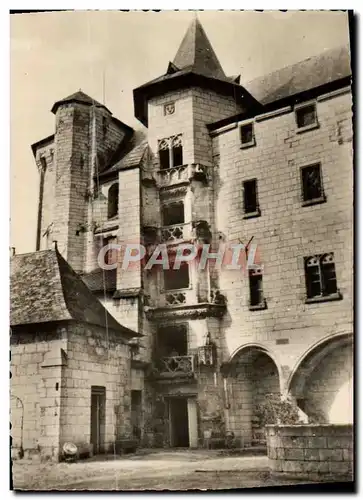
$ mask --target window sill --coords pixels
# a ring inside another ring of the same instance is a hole
[[[313,130],[319,128],[319,124],[320,123],[316,122],[315,123],[308,125],[304,127],[297,128],[296,132],[297,134],[306,132],[307,131]]]
[[[335,293],[330,295],[324,296],[318,296],[310,298],[307,298],[305,301],[306,304],[316,303],[327,302],[331,301],[342,300],[343,298],[342,294],[339,291]]]
[[[245,149],[256,146],[256,142],[257,141],[253,140],[247,143],[241,143],[240,148],[241,149]]]
[[[302,204],[303,207],[310,206],[317,204],[321,204],[326,202],[327,199],[325,195],[323,195],[323,196],[309,200],[303,201]]]
[[[267,303],[265,299],[260,304],[254,305],[250,305],[249,303],[249,310],[251,311],[266,310],[267,308]]]
[[[261,216],[261,212],[260,209],[259,209],[254,212],[245,213],[243,217],[245,219],[247,219],[259,217]]]

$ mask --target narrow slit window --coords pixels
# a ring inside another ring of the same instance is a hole
[[[240,133],[241,145],[244,146],[249,145],[253,145],[255,142],[254,127],[254,123],[250,123],[245,125],[240,126]]]
[[[261,269],[249,269],[249,276],[250,298],[250,306],[260,306],[264,304],[263,287],[263,278]]]
[[[118,215],[118,211],[119,191],[119,187],[118,183],[114,183],[109,189],[108,194],[108,219],[112,218]]]
[[[320,164],[304,167],[301,169],[302,179],[302,194],[304,202],[312,201],[320,199],[324,196],[322,183],[321,168]]]
[[[258,212],[259,208],[258,204],[257,187],[257,179],[249,180],[243,183],[243,194],[244,214],[250,214]]]

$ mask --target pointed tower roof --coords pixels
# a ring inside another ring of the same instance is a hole
[[[239,104],[243,101],[245,107],[259,106],[259,103],[240,85],[237,77],[227,78],[206,34],[199,20],[195,18],[190,24],[173,61],[169,63],[165,74],[133,90],[134,98],[135,117],[140,120],[143,125],[148,126],[148,112],[147,103],[150,98],[171,91],[194,86],[211,89],[223,95],[232,96]]]
[[[197,73],[207,76],[220,79],[225,79],[226,76],[208,38],[198,18],[196,16],[189,26],[175,57],[172,63],[179,69],[185,69],[187,68]]]

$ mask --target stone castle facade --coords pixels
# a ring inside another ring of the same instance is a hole
[[[94,323],[91,330],[101,343],[98,355],[93,340],[86,350],[84,346],[86,317],[57,330],[62,340],[64,370],[73,357],[69,344],[85,354],[59,382],[64,389],[57,406],[61,414],[53,445],[57,454],[65,441],[108,447],[117,439],[134,437],[144,446],[169,447],[195,447],[232,435],[237,447],[262,443],[263,433],[255,409],[268,393],[292,394],[305,417],[320,422],[352,422],[353,377],[353,174],[351,77],[349,51],[344,48],[332,50],[247,84],[241,77],[226,77],[200,22],[196,18],[189,27],[173,62],[169,63],[165,75],[134,89],[135,115],[148,131],[133,131],[104,106],[80,91],[54,104],[55,133],[32,146],[40,177],[37,243],[37,254],[52,252],[78,275],[122,328],[120,348],[109,342],[109,325]],[[150,251],[162,243],[172,257],[181,244],[209,244],[211,253],[238,242],[257,246],[255,268],[236,271],[212,263],[200,270],[191,260],[177,270],[147,269],[144,263],[122,270],[125,244],[142,244]],[[39,373],[48,348],[40,349],[39,332],[46,322],[12,322],[13,337],[20,336],[13,346],[13,388],[23,391],[17,376],[28,362],[39,364],[37,383],[53,386],[54,379]],[[121,244],[121,252],[109,251],[105,257],[110,269],[101,270],[97,261],[100,250],[108,243]],[[21,396],[36,418],[44,406],[29,393]],[[94,420],[94,404],[104,406],[102,433]],[[34,428],[25,448],[36,448],[41,430]],[[121,352],[123,361],[110,362],[105,352]],[[37,354],[37,361],[23,359],[31,355],[30,348]],[[83,411],[74,411],[79,397]],[[53,240],[58,248],[50,251]],[[55,409],[51,399],[47,408]],[[58,320],[49,318],[48,325]]]

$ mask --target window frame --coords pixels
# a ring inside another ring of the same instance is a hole
[[[300,171],[301,193],[301,202],[303,207],[323,203],[327,200],[324,188],[323,181],[322,165],[320,161],[315,163],[312,163],[308,165],[304,165],[300,167]],[[320,192],[320,196],[316,198],[306,199],[305,198],[304,172],[307,168],[317,167],[319,170]]]
[[[342,300],[342,295],[338,287],[336,268],[334,254],[334,252],[327,252],[329,253],[311,255],[307,257],[304,257],[305,288],[306,297],[305,300],[305,304],[313,303],[329,301],[338,300]],[[317,267],[319,273],[320,291],[320,295],[310,295],[309,293],[310,283],[308,279],[308,275],[307,271],[308,267],[308,260],[316,258],[318,262],[314,267]],[[327,293],[326,294],[325,275],[323,267],[326,263],[322,262],[327,256],[332,256],[332,262],[334,266],[334,271],[336,288],[335,292]]]
[[[249,121],[243,123],[239,125],[239,137],[240,149],[244,149],[256,146],[255,126],[255,122],[253,121]],[[242,129],[247,126],[251,126],[252,128],[252,138],[251,140],[247,142],[243,142],[242,139]]]
[[[266,299],[264,295],[263,284],[263,268],[261,267],[257,269],[249,269],[248,272],[249,294],[249,298],[248,305],[250,311],[263,310],[267,309],[267,303]],[[259,296],[260,300],[257,304],[252,304],[251,283],[251,277],[257,276],[259,283]]]
[[[183,135],[181,132],[180,134],[176,134],[172,136],[158,140],[158,151],[159,171],[164,171],[169,170],[180,167],[185,165],[184,160],[184,152]],[[168,160],[169,167],[160,168],[162,164],[160,160],[160,151],[168,151],[169,161]],[[180,165],[174,165],[174,150],[178,149],[180,147],[180,153],[182,161]],[[180,145],[175,146],[174,142],[178,142],[179,139]],[[167,147],[160,147],[163,143],[167,145]]]
[[[119,215],[119,182],[117,181],[112,183],[107,192],[107,220],[111,220],[118,217]],[[116,199],[113,200],[116,205],[116,212],[114,213],[110,216],[110,192],[116,189],[115,186],[117,186],[117,195]]]
[[[302,103],[295,105],[294,110],[295,121],[296,127],[296,133],[301,133],[318,128],[319,128],[319,123],[317,111],[317,103],[314,99],[314,101],[310,101]],[[298,113],[304,109],[305,108],[312,107],[310,106],[314,106],[315,115],[315,119],[314,122],[305,126],[299,127],[298,117]]]
[[[246,219],[253,218],[261,216],[261,211],[259,203],[258,186],[258,179],[256,178],[250,178],[252,179],[247,179],[243,181],[242,182],[242,189],[243,197],[242,195],[243,211],[243,218]],[[256,207],[256,211],[246,212],[245,207],[245,184],[254,181],[255,183],[255,187]]]
[[[162,203],[160,213],[161,217],[162,227],[170,227],[175,226],[182,225],[186,224],[185,209],[185,199],[181,198],[175,198]],[[169,206],[170,205],[176,205],[178,204],[182,204],[183,206],[183,222],[181,222],[174,224],[164,224],[164,208]]]
[[[162,280],[162,292],[165,293],[171,293],[176,292],[187,291],[192,289],[191,271],[188,262],[182,262],[181,265],[180,269],[178,269],[174,270],[171,266],[169,269],[163,269],[161,270]],[[180,288],[166,289],[165,284],[165,271],[180,271],[181,268],[187,266],[188,272],[188,283],[189,283],[188,287]]]

